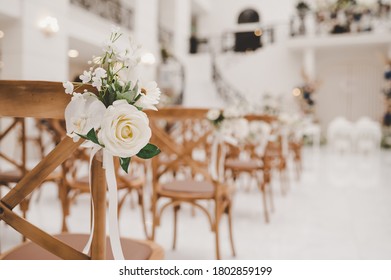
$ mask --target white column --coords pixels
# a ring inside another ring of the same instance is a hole
[[[181,59],[186,56],[189,52],[189,41],[191,33],[191,0],[175,0],[175,6],[174,15],[175,19],[174,32],[174,48],[176,56]]]
[[[160,20],[159,24],[164,30],[170,32],[173,38],[168,47],[173,54],[180,59],[184,58],[188,54],[189,50],[189,42],[191,31],[191,0],[159,0],[160,7],[159,14]]]
[[[306,48],[303,54],[303,68],[304,72],[308,77],[312,82],[316,77],[316,69],[315,54],[315,50],[312,48]]]
[[[13,79],[46,80],[62,81],[68,79],[68,59],[67,55],[68,47],[68,39],[65,31],[65,18],[68,7],[68,0],[59,0],[55,1],[45,0],[38,0],[34,1],[24,0],[21,3],[21,9],[20,18],[14,21],[10,21],[4,26],[3,51],[4,65],[2,75],[2,79]],[[51,36],[45,35],[39,27],[39,21],[47,16],[51,16],[57,18],[60,30]]]
[[[160,54],[158,42],[158,0],[136,0],[134,3],[134,13],[135,17],[134,22],[134,33],[135,39],[139,45],[141,44],[145,53],[152,53],[156,60],[158,61]],[[142,65],[142,74],[145,79],[155,79],[156,73],[156,63],[152,65]]]

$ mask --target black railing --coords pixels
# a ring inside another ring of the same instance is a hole
[[[220,53],[234,51],[238,52],[253,51],[266,45],[271,44],[275,42],[275,26],[261,26],[252,30],[248,30],[233,32],[224,32],[221,36],[217,37],[202,37],[194,36],[190,37],[190,49],[189,51],[191,54],[209,52],[213,50]]]
[[[165,100],[161,100],[161,102],[164,106],[171,105],[179,105],[183,104],[183,99],[184,95],[186,78],[184,65],[178,57],[173,54],[173,48],[174,36],[172,32],[160,26],[159,25],[158,31],[159,29],[159,42],[161,49],[161,58],[162,62],[161,66],[170,63],[175,63],[176,67],[173,71],[165,73],[165,79],[169,80],[173,83],[177,82],[181,83],[179,89],[175,92],[166,88],[161,88],[165,96]],[[177,86],[173,84],[170,86],[173,88],[177,88]],[[179,80],[175,79],[179,77]]]
[[[212,74],[212,78],[216,88],[218,94],[222,100],[228,104],[247,104],[247,99],[246,99],[244,94],[243,94],[224,79],[218,66],[217,65],[216,58],[214,54],[212,52],[211,56]]]
[[[132,30],[134,26],[134,14],[132,9],[123,6],[119,0],[113,0],[109,1],[101,0],[70,0],[70,3],[74,5],[84,9],[100,17],[110,21],[122,27]]]
[[[391,6],[388,4],[382,4],[379,0],[377,4],[371,7],[361,6],[355,4],[351,4],[345,7],[332,6],[325,8],[315,10],[298,12],[297,15],[293,16],[290,21],[290,31],[292,37],[306,35],[308,34],[308,25],[309,23],[313,25],[314,35],[336,34],[349,33],[355,33],[370,32],[377,28],[377,26],[386,25],[391,21]],[[308,21],[309,17],[312,19]]]

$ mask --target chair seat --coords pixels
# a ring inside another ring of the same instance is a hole
[[[161,185],[161,189],[160,193],[164,196],[173,197],[177,198],[182,196],[184,198],[198,198],[202,199],[207,198],[213,198],[214,194],[214,187],[212,183],[205,181],[183,180],[175,180]]]
[[[137,241],[126,238],[121,238],[121,244],[125,259],[130,260],[162,259],[164,255],[162,248],[154,243],[149,241]],[[11,260],[59,260],[59,258],[48,251],[29,241],[28,241],[0,256],[0,259]],[[88,240],[89,235],[85,234],[78,234],[62,233],[64,234],[55,235],[55,237],[77,250],[82,251]],[[113,260],[109,239],[107,237],[107,251],[106,255],[108,260]]]
[[[246,160],[233,159],[229,159],[225,162],[225,166],[228,170],[229,169],[236,171],[244,171],[242,172],[249,171],[258,170],[262,168],[263,166],[262,162],[261,162],[257,160],[250,160],[252,159]]]
[[[145,181],[143,177],[135,176],[127,175],[129,176],[124,176],[124,182],[117,180],[117,185],[118,189],[137,188],[139,188],[143,186]],[[89,180],[88,176],[84,176],[75,180],[71,185],[70,183],[70,188],[79,190],[80,192],[85,193],[90,192],[89,184]]]
[[[14,170],[4,171],[0,172],[0,183],[16,183],[20,181],[23,176],[22,172],[20,170],[16,169]]]

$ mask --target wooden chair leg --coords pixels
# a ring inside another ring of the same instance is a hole
[[[70,201],[68,197],[69,191],[69,190],[65,183],[60,183],[59,186],[59,197],[61,202],[62,208],[63,217],[62,218],[62,232],[68,232],[67,219],[68,215],[69,217]]]
[[[233,235],[232,218],[232,205],[230,205],[227,207],[228,223],[229,228],[230,242],[231,246],[232,254],[235,258],[236,255],[236,252],[234,244]]]
[[[270,184],[265,183],[265,187],[267,190],[269,197],[270,205],[270,209],[273,214],[275,210],[274,200],[273,191],[273,189]]]
[[[263,182],[264,183],[260,184],[260,188],[262,195],[263,205],[265,221],[267,223],[269,223],[269,217],[267,201],[266,186],[267,185]]]
[[[217,261],[221,259],[220,254],[220,247],[219,232],[219,228],[221,212],[220,209],[219,201],[216,201],[215,210],[215,219],[214,224],[215,240],[216,257]]]
[[[174,214],[174,229],[173,240],[173,244],[172,249],[174,250],[176,249],[177,233],[177,218],[178,212],[180,208],[179,204],[178,206],[174,206],[173,208]]]
[[[150,236],[150,240],[154,241],[155,240],[156,228],[158,225],[157,205],[157,197],[153,193],[151,206],[152,218],[152,231]]]
[[[282,196],[285,196],[286,194],[286,192],[284,182],[283,174],[283,170],[280,169],[279,171],[280,183],[280,187]]]
[[[141,213],[143,225],[145,235],[147,239],[151,239],[151,237],[148,233],[147,225],[146,220],[145,209],[144,200],[143,191],[141,188],[138,192],[138,202],[140,206]]]

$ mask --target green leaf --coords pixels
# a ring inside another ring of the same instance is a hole
[[[90,140],[94,143],[100,145],[100,143],[99,142],[95,131],[93,127],[87,134],[87,138]]]
[[[128,170],[131,159],[131,157],[127,157],[129,158],[120,158],[120,160],[119,158],[121,167],[127,174],[128,172]]]
[[[129,91],[125,92],[122,93],[118,92],[117,93],[117,100],[124,99],[129,103],[133,100],[132,99],[131,92]]]
[[[140,151],[137,155],[139,157],[143,159],[149,159],[157,155],[161,152],[159,148],[158,147],[154,145],[149,143],[143,148]]]
[[[125,91],[123,92],[129,91],[129,90],[131,86],[131,82],[129,81],[125,86],[123,91]]]
[[[84,135],[76,133],[79,136],[84,139],[89,140],[96,144],[97,144],[102,147],[104,147],[104,145],[100,144],[96,135],[96,133],[93,127],[87,134],[88,135]]]

